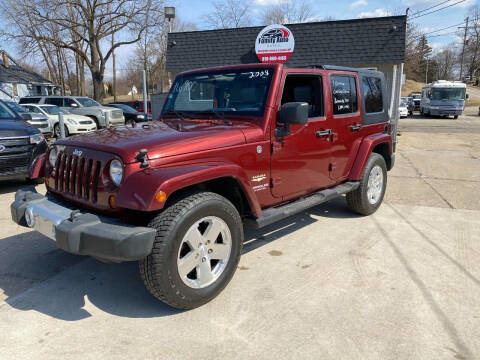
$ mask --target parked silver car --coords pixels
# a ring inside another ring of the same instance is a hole
[[[112,126],[125,125],[125,119],[122,111],[111,107],[107,107],[100,104],[94,100],[87,97],[73,96],[30,96],[28,97],[24,97],[20,99],[20,104],[46,104],[55,105],[61,108],[67,109],[70,113],[80,115],[91,117],[96,122],[97,128],[104,128],[110,125]],[[107,124],[107,114],[109,114],[109,124]]]
[[[16,112],[21,115],[24,120],[31,125],[39,129],[44,136],[51,136],[53,132],[53,129],[50,124],[47,117],[42,114],[38,114],[31,112],[27,109],[13,101],[4,101],[5,104],[12,110]]]

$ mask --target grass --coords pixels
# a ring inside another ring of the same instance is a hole
[[[421,92],[422,87],[426,84],[421,82],[415,82],[417,81],[407,79],[405,83],[402,87],[401,96],[407,96],[411,93],[414,92],[418,93]]]
[[[140,94],[132,95],[117,95],[117,101],[124,101],[139,100],[143,100],[143,96],[140,92]],[[103,99],[103,103],[106,104],[114,101],[114,97],[112,96],[108,96],[110,97],[106,97]]]
[[[468,99],[466,102],[465,106],[480,106],[480,100],[476,99],[475,100],[471,99]]]

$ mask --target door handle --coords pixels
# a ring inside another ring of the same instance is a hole
[[[318,138],[322,138],[329,137],[333,133],[331,129],[329,129],[322,131],[318,131],[317,130],[316,135]]]
[[[350,126],[350,130],[353,132],[358,131],[362,128],[362,125],[360,124],[356,125],[358,124],[355,124]]]

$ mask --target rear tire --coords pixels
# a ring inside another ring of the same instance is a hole
[[[387,172],[385,160],[382,156],[376,153],[371,153],[370,157],[364,170],[359,187],[355,190],[346,194],[347,204],[350,210],[362,215],[369,215],[374,213],[381,205],[386,190],[387,180]]]
[[[153,218],[147,226],[157,228],[157,233],[153,246],[152,253],[146,258],[139,261],[140,273],[146,287],[156,298],[175,308],[182,309],[192,309],[207,303],[219,294],[232,278],[236,270],[240,258],[243,241],[243,225],[238,211],[230,201],[220,195],[209,192],[199,192],[179,199]]]
[[[458,117],[460,116],[456,115],[455,114],[454,119],[458,119]]]

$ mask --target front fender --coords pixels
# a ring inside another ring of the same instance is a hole
[[[36,179],[44,177],[44,167],[46,159],[46,154],[44,153],[35,158],[31,165],[30,164],[29,175],[30,179]]]
[[[389,154],[391,157],[392,151],[392,140],[391,135],[384,133],[377,134],[373,134],[365,137],[362,142],[353,165],[349,176],[349,180],[360,180],[371,153],[377,144],[385,143],[389,143]]]
[[[144,211],[153,211],[163,209],[165,202],[155,201],[155,195],[160,191],[167,193],[167,199],[173,193],[178,190],[207,181],[220,178],[229,177],[234,178],[240,185],[244,193],[255,216],[260,216],[261,212],[260,206],[249,184],[248,179],[243,169],[239,165],[224,163],[204,163],[200,164],[192,164],[173,166],[168,166],[143,170],[127,177],[119,190],[116,200],[116,204],[118,207]]]

